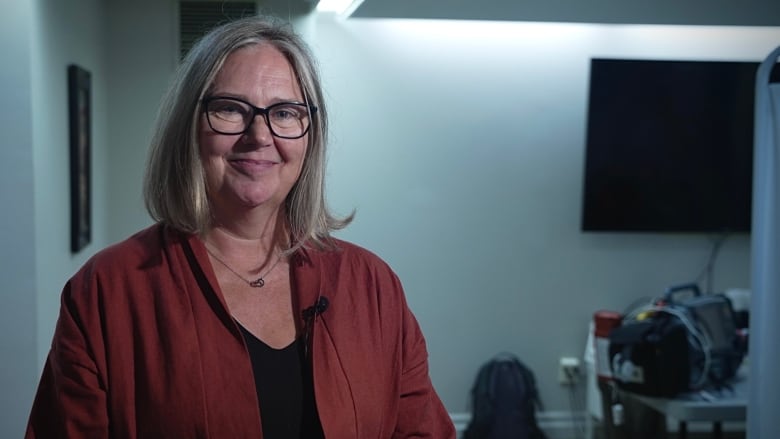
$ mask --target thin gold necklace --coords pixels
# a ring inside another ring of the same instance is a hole
[[[252,287],[259,288],[263,287],[265,284],[264,278],[269,275],[278,264],[282,258],[281,259],[281,255],[278,255],[276,260],[272,266],[263,274],[261,276],[254,280],[247,279],[235,270],[219,257],[209,248],[208,244],[203,244],[209,254],[231,272]]]

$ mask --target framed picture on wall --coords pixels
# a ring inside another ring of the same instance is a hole
[[[91,242],[91,76],[88,71],[76,65],[69,65],[68,71],[69,114],[70,134],[70,182],[71,204],[71,252],[77,253]]]

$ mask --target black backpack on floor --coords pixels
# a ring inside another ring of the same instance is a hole
[[[536,410],[542,408],[536,385],[534,374],[515,356],[510,354],[500,354],[484,364],[479,370],[471,392],[472,416],[462,439],[546,439],[544,432],[539,428],[536,418]]]

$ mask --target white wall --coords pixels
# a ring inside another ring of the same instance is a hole
[[[111,161],[109,180],[112,195],[109,200],[108,209],[110,241],[114,242],[122,239],[151,223],[144,207],[142,197],[142,180],[146,156],[158,105],[178,63],[177,10],[174,1],[140,0],[130,2],[122,0],[109,0],[107,43],[109,99],[109,145]]]
[[[95,252],[107,244],[107,181],[108,171],[107,76],[105,66],[105,9],[101,0],[70,0],[66,2],[51,0],[38,0],[32,28],[33,42],[32,52],[33,148],[35,191],[35,231],[39,329],[37,340],[39,365],[43,363],[49,349],[59,308],[59,297],[66,280]],[[92,197],[92,242],[75,255],[70,252],[70,188],[68,94],[67,69],[69,64],[76,64],[90,72],[92,99],[91,159]]]
[[[0,346],[2,362],[0,409],[0,437],[22,437],[44,359],[50,344],[59,306],[59,294],[67,278],[97,249],[106,245],[105,201],[107,194],[106,114],[102,3],[98,0],[73,0],[66,3],[52,0],[36,0],[4,4],[0,27],[0,94],[4,99],[0,120],[0,156],[3,215],[0,224],[0,275],[3,306],[0,317]],[[92,72],[92,135],[93,229],[92,244],[76,255],[70,254],[69,180],[67,78],[67,66],[75,62]]]
[[[458,19],[465,20],[534,21],[584,23],[715,25],[733,25],[772,26],[780,25],[780,4],[774,0],[752,0],[747,3],[739,3],[728,0],[656,0],[649,2],[638,0],[525,0],[491,0],[471,1],[427,0],[422,2],[417,0],[364,0],[356,10],[352,17],[375,18]]]
[[[33,6],[27,2],[19,2],[11,7],[4,7],[0,19],[0,94],[4,102],[0,110],[0,197],[3,212],[0,216],[0,344],[0,409],[0,437],[22,437],[26,418],[32,398],[31,390],[37,381],[38,362],[35,349],[37,330],[35,290],[36,283],[34,233],[34,224],[30,221],[34,211],[33,187],[32,118],[33,113],[30,78],[31,33],[29,28],[33,15]]]
[[[386,258],[399,273],[429,343],[432,378],[450,412],[466,412],[469,388],[480,364],[499,351],[514,351],[535,371],[547,410],[568,410],[569,396],[557,383],[558,357],[583,355],[587,325],[594,311],[604,308],[622,311],[637,298],[659,296],[667,286],[694,280],[705,266],[711,247],[711,236],[656,234],[583,234],[579,227],[589,57],[594,56],[760,60],[780,42],[780,28],[625,26],[491,22],[356,20],[319,22],[314,43],[321,61],[334,120],[329,172],[331,200],[342,213],[357,207],[357,219],[341,236],[367,246]],[[713,290],[720,291],[730,287],[749,287],[749,238],[743,235],[728,239],[717,262]]]

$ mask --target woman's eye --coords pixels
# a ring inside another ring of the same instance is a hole
[[[295,119],[299,118],[299,113],[293,109],[285,107],[286,108],[281,108],[275,109],[272,113],[272,117],[277,120],[284,120]]]
[[[217,112],[222,113],[242,113],[244,112],[243,108],[239,105],[235,104],[225,104],[217,106],[213,109]]]
[[[208,106],[208,111],[212,114],[221,118],[242,118],[250,112],[249,108],[242,103],[231,99],[217,99],[210,102]]]

